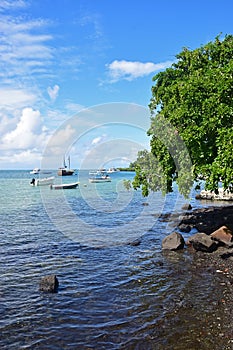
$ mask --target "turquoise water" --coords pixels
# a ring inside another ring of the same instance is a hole
[[[52,190],[47,186],[42,188],[29,186],[32,176],[28,171],[0,171],[1,200],[0,213],[1,224],[0,231],[0,349],[157,349],[191,349],[190,344],[191,340],[195,342],[196,336],[202,326],[204,308],[208,318],[213,309],[208,301],[208,294],[213,299],[216,292],[213,277],[210,272],[190,273],[192,258],[186,251],[172,254],[164,254],[161,250],[161,240],[173,230],[176,223],[165,223],[160,218],[160,213],[181,211],[183,200],[176,191],[163,198],[159,192],[147,199],[142,198],[140,191],[126,191],[122,184],[123,179],[132,179],[134,174],[121,172],[112,174],[112,182],[103,184],[88,184],[88,172],[83,171],[73,176],[62,179],[53,174],[56,182],[69,182],[80,181],[80,185],[77,189],[61,191]],[[41,277],[48,274],[56,274],[59,281],[59,289],[57,294],[47,294],[39,291],[39,282]],[[177,303],[181,296],[191,300],[194,306],[191,311],[177,313]],[[175,326],[182,323],[183,327],[179,327],[180,346],[178,348]],[[194,200],[194,193],[190,201],[194,207],[202,205]],[[210,335],[209,339],[210,349],[217,349]],[[140,240],[140,245],[130,245],[136,240]],[[191,339],[188,335],[189,328],[193,329]],[[200,279],[203,285],[200,291]]]

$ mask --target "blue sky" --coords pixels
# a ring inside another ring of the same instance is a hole
[[[124,165],[134,160],[138,149],[147,148],[149,143],[146,133],[150,121],[148,106],[151,97],[152,77],[160,71],[170,66],[184,46],[192,50],[211,41],[218,35],[232,34],[232,23],[233,3],[229,0],[162,1],[150,0],[53,0],[0,0],[0,165],[0,169],[30,169],[40,165],[45,154],[54,154],[50,165],[56,168],[60,166],[64,154],[71,154],[73,166],[78,168],[85,164],[89,166]],[[103,156],[100,151],[104,148],[109,151]]]

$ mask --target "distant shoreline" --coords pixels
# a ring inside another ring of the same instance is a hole
[[[131,168],[124,168],[118,167],[120,168],[116,168],[120,170],[119,171],[133,172],[135,172],[135,169]]]

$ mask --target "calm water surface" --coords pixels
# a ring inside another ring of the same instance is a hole
[[[79,189],[60,191],[30,186],[31,176],[28,171],[0,171],[1,200],[0,213],[1,224],[0,231],[0,349],[168,349],[218,349],[211,327],[207,333],[208,326],[217,315],[213,311],[214,306],[219,297],[219,292],[211,270],[196,271],[192,266],[192,256],[186,251],[175,253],[165,253],[161,251],[161,240],[174,229],[174,225],[162,222],[158,216],[163,212],[174,212],[181,209],[182,200],[176,192],[164,198],[159,194],[148,200],[143,199],[139,191],[127,193],[121,184],[123,179],[132,179],[133,173],[116,173],[112,175],[112,182],[103,184],[89,184],[87,171],[62,180],[66,182],[80,181]],[[41,276],[56,273],[60,284],[58,294],[48,294],[40,292],[38,288]],[[194,200],[195,192],[190,202],[194,208],[202,204]],[[135,239],[140,239],[140,245],[129,245]],[[56,177],[56,182],[62,181]]]

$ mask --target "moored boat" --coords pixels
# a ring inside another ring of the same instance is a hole
[[[55,184],[50,186],[51,189],[72,189],[76,188],[79,184],[79,182],[75,182],[73,183],[59,184]]]
[[[38,168],[34,168],[31,172],[30,170],[30,174],[39,174],[40,173],[40,169]]]
[[[92,183],[98,183],[107,182],[111,182],[111,177],[104,171],[100,171],[102,170],[94,172],[89,172],[89,182]]]
[[[58,169],[57,175],[58,174],[60,176],[69,176],[73,175],[75,171],[74,169],[70,169],[70,155],[68,158],[68,166],[69,164],[68,168],[65,161],[65,157],[64,160],[64,166]]]
[[[69,176],[73,175],[74,171],[73,169],[61,168],[59,168],[57,174],[60,176]]]
[[[47,178],[42,178],[36,179],[34,178],[32,179],[30,184],[33,186],[39,186],[52,185],[54,181],[55,177],[45,177]]]

